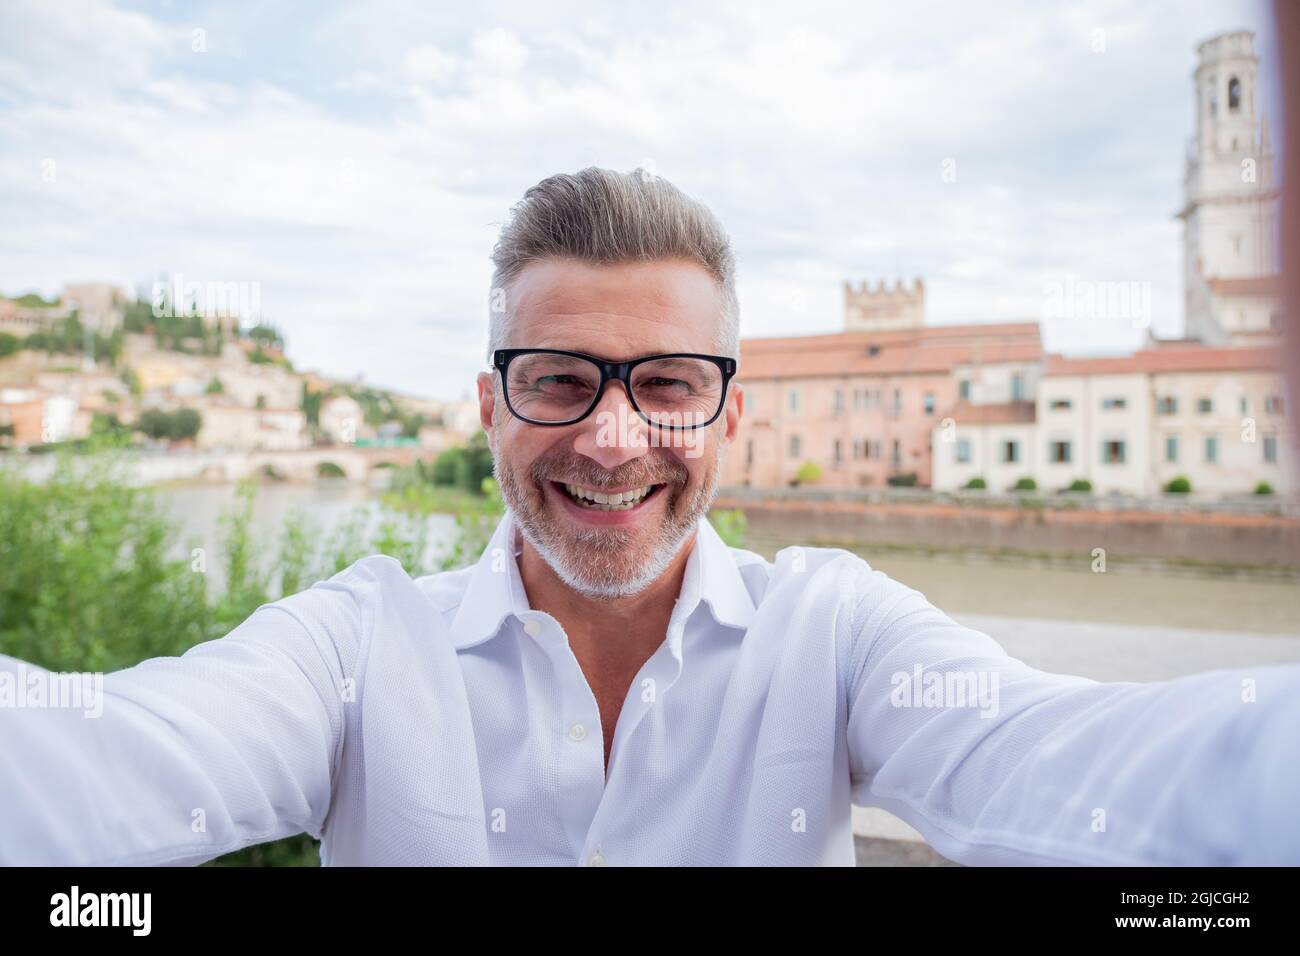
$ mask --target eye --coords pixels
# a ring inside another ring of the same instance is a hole
[[[642,386],[659,387],[687,386],[683,380],[664,377],[651,377],[642,382]]]

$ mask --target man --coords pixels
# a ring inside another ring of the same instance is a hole
[[[225,638],[107,676],[98,720],[60,709],[0,712],[0,860],[10,863],[188,863],[303,831],[322,837],[322,861],[339,864],[853,864],[850,804],[883,806],[913,824],[944,855],[966,864],[1299,863],[1300,666],[1221,671],[1156,684],[1106,683],[1040,672],[1009,656],[989,637],[953,622],[918,593],[840,549],[786,548],[773,562],[725,545],[705,518],[726,452],[741,428],[745,394],[735,383],[738,312],[730,244],[714,216],[661,178],[590,169],[541,181],[518,204],[495,249],[489,365],[476,384],[507,512],[475,567],[412,580],[393,559],[375,555],[304,592],[262,607]]]

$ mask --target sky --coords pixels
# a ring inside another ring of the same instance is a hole
[[[1266,75],[1274,60],[1267,5],[1256,0],[1167,0],[1160,2],[661,3],[642,5],[552,2],[420,3],[113,3],[108,0],[0,1],[0,294],[57,293],[66,282],[104,280],[147,292],[160,275],[253,289],[263,318],[284,330],[296,366],[446,400],[468,397],[485,362],[491,248],[511,206],[544,177],[593,165],[660,174],[710,207],[726,226],[736,251],[743,337],[813,334],[843,327],[843,281],[925,278],[929,323],[1042,319],[1046,348],[1070,354],[1117,352],[1141,345],[1141,323],[1053,314],[1048,293],[1067,282],[1138,283],[1149,292],[1152,331],[1170,337],[1182,332],[1180,209],[1196,43],[1224,30],[1253,29]],[[1275,118],[1272,77],[1260,98]]]

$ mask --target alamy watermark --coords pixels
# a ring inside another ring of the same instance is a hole
[[[1044,314],[1047,319],[1126,321],[1135,329],[1149,329],[1152,319],[1152,283],[1139,281],[1098,281],[1077,279],[1072,276],[1059,280],[1048,281],[1044,285]]]
[[[0,671],[0,709],[67,709],[82,710],[84,718],[99,718],[103,711],[103,673],[89,672],[55,673],[18,662],[15,671]]]
[[[921,664],[917,663],[910,674],[904,671],[895,672],[891,677],[892,690],[889,698],[893,707],[950,709],[957,708],[979,708],[982,719],[996,716],[999,706],[999,675],[997,671],[974,671],[934,670],[926,672]]]
[[[620,403],[618,413],[602,410],[596,414],[597,429],[596,442],[599,447],[635,448],[656,447],[686,448],[685,457],[696,458],[702,456],[706,430],[702,427],[711,416],[696,412],[657,412],[648,414],[653,425]]]
[[[205,319],[238,318],[243,326],[255,325],[260,321],[262,312],[260,283],[243,281],[186,281],[183,275],[178,273],[168,282],[155,282],[151,290],[152,314],[157,318],[197,315]]]

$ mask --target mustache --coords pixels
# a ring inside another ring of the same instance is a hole
[[[612,471],[583,456],[565,455],[536,460],[530,468],[531,476],[538,485],[546,481],[567,482],[597,488],[622,487],[637,487],[653,484],[685,484],[689,476],[688,468],[675,458],[659,459],[638,458]]]

